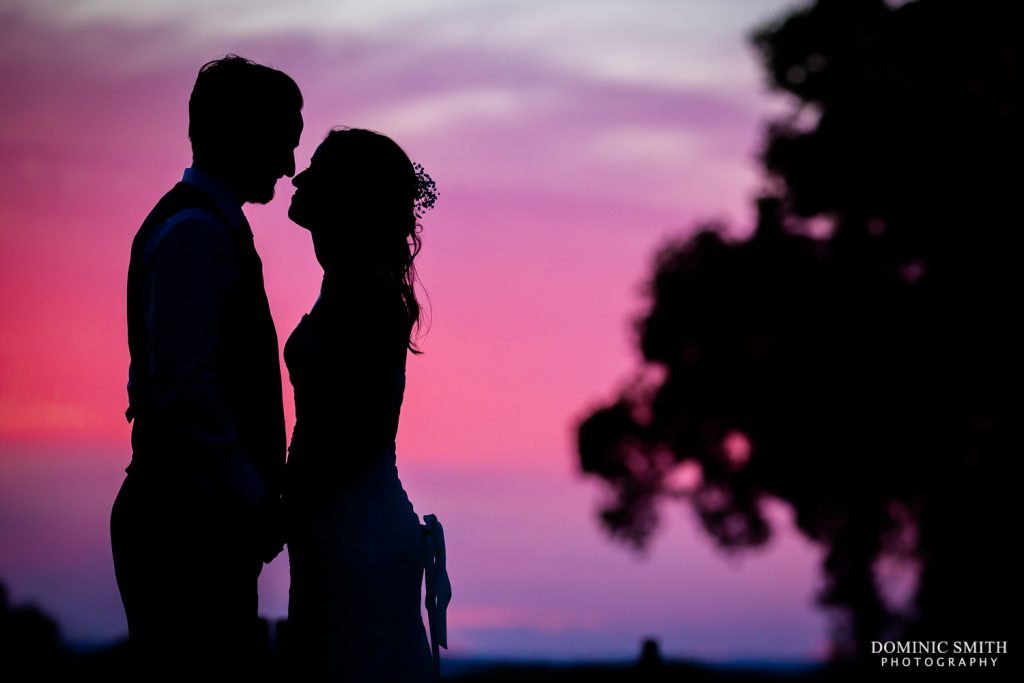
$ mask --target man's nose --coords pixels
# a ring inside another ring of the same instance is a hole
[[[291,182],[294,187],[298,188],[304,180],[305,171],[304,171],[294,176]]]
[[[288,177],[294,177],[296,168],[295,163],[294,152],[287,154],[286,163],[284,169],[284,175]]]

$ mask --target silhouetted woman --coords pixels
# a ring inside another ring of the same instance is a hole
[[[407,350],[416,351],[412,336],[421,312],[415,294],[413,260],[419,250],[417,215],[433,204],[433,183],[390,138],[367,130],[340,129],[331,131],[313,155],[309,168],[295,177],[289,218],[311,232],[316,257],[325,271],[319,298],[288,340],[284,352],[295,394],[296,420],[288,461],[289,552],[290,556],[289,639],[292,680],[389,681],[432,681],[433,666],[419,607],[423,572],[423,530],[397,474],[395,441],[404,389]]]

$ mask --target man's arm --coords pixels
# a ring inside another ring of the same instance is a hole
[[[211,217],[191,212],[168,220],[152,236],[145,250],[147,274],[144,300],[152,406],[171,438],[182,468],[215,509],[219,509],[229,518],[239,519],[254,510],[266,495],[265,487],[240,446],[232,418],[217,387],[215,355],[223,311],[240,283],[233,243],[226,227]]]

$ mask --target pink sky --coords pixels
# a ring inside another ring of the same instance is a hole
[[[577,477],[572,438],[575,421],[627,379],[637,360],[629,321],[643,308],[642,286],[656,246],[704,218],[724,218],[742,235],[759,181],[755,160],[760,125],[777,103],[768,98],[744,34],[789,3],[772,0],[644,4],[621,1],[486,4],[455,0],[427,4],[222,2],[35,1],[0,4],[0,288],[0,573],[16,599],[33,599],[60,617],[70,638],[103,639],[123,632],[106,537],[107,514],[130,452],[124,410],[127,360],[124,293],[129,243],[143,216],[189,162],[185,102],[199,64],[231,50],[288,71],[304,90],[306,127],[296,160],[303,167],[329,126],[368,126],[391,135],[436,178],[442,197],[426,221],[420,271],[433,308],[425,355],[411,360],[399,442],[400,470],[418,512],[436,512],[447,527],[456,597],[451,614],[453,650],[470,654],[573,656],[632,655],[644,635],[659,635],[667,652],[704,658],[818,656],[825,644],[824,618],[812,608],[817,552],[793,534],[781,507],[779,542],[766,551],[734,559],[717,554],[685,509],[666,510],[666,529],[643,561],[605,539],[595,520],[600,487]],[[281,181],[275,203],[246,209],[265,265],[266,283],[281,342],[315,299],[320,275],[306,233],[284,217],[291,186]],[[288,566],[282,558],[268,569],[262,585],[265,614],[284,614]]]

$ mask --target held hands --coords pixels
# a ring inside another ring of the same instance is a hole
[[[285,542],[285,520],[283,504],[280,497],[276,495],[268,495],[255,506],[244,521],[243,535],[245,539],[245,545],[261,559],[264,564],[269,564],[283,549]]]

